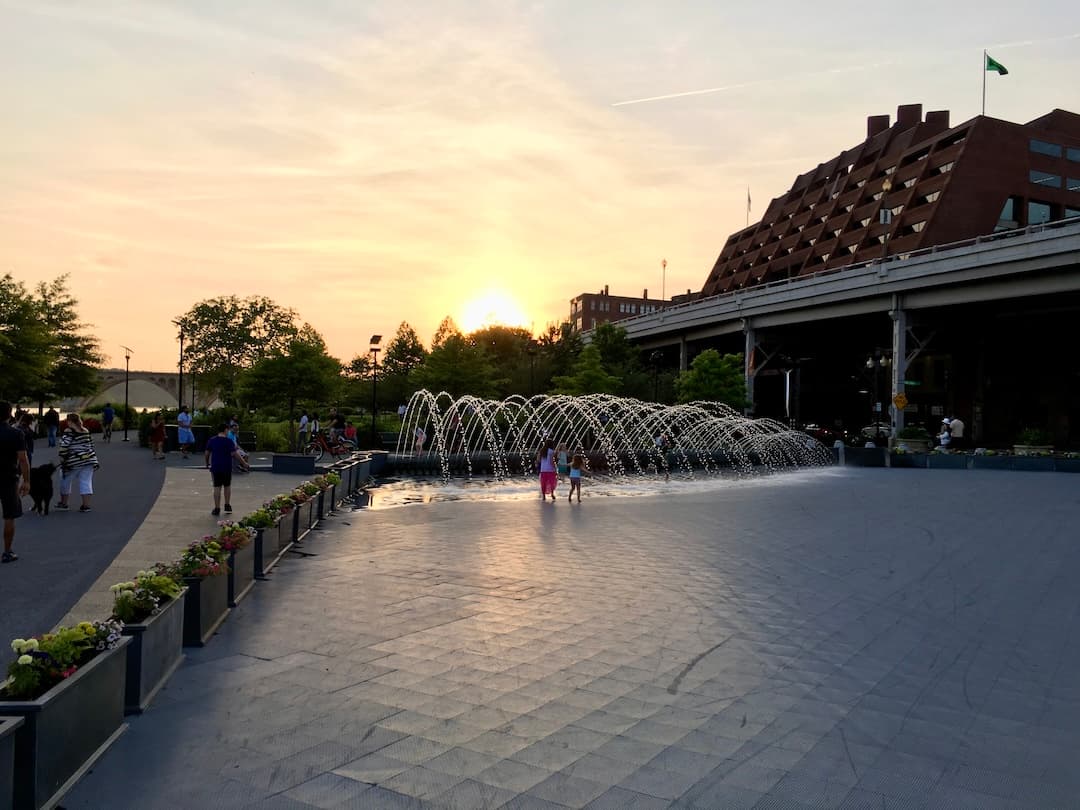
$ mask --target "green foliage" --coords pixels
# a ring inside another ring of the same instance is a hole
[[[746,406],[746,393],[742,354],[726,354],[721,356],[719,352],[713,349],[708,349],[699,354],[693,361],[690,368],[676,379],[676,389],[678,401],[682,403],[697,401],[711,401],[720,402],[740,410]]]
[[[592,393],[615,393],[621,385],[621,379],[608,373],[603,366],[599,349],[591,343],[583,349],[578,357],[571,374],[555,376],[552,381],[555,388],[553,392],[557,394],[580,395]]]
[[[198,376],[202,385],[219,391],[227,403],[233,400],[233,380],[240,371],[251,368],[260,360],[273,354],[285,353],[293,341],[307,342],[314,330],[306,324],[298,325],[298,315],[294,310],[282,307],[263,295],[242,299],[232,296],[224,296],[199,303],[177,319],[185,339],[184,358],[186,366]]]
[[[182,588],[162,564],[149,571],[139,571],[133,580],[115,584],[110,589],[114,595],[113,617],[126,624],[139,623],[159,612],[161,603],[178,596]]]
[[[897,438],[902,439],[924,441],[930,441],[930,434],[924,427],[918,426],[906,426],[897,432]]]
[[[496,387],[494,397],[501,399],[515,393],[523,393],[528,391],[530,384],[530,373],[529,352],[532,341],[530,332],[522,327],[489,326],[469,334],[465,339],[470,343],[483,348],[493,367],[493,382]]]
[[[8,679],[3,690],[6,697],[16,700],[33,700],[76,672],[78,668],[99,653],[116,647],[122,638],[120,624],[114,621],[84,622],[70,628],[59,627],[55,632],[29,639],[14,639],[10,645],[18,657],[8,667]]]
[[[401,322],[394,337],[386,347],[383,357],[381,373],[388,377],[397,376],[407,377],[410,373],[424,362],[427,353],[414,329],[406,322]]]
[[[96,339],[85,334],[76,312],[76,301],[66,290],[66,275],[50,283],[41,282],[32,295],[23,284],[7,273],[0,281],[0,396],[12,401],[29,400],[40,402],[50,398],[75,396],[93,391],[97,384],[97,367],[102,359],[98,352]]]
[[[1019,445],[1034,446],[1049,446],[1052,442],[1052,438],[1046,430],[1040,428],[1030,427],[1025,427],[1018,433],[1015,444]]]
[[[497,389],[494,367],[485,349],[470,342],[457,331],[442,338],[428,356],[426,362],[412,373],[417,386],[436,392],[445,390],[454,397],[470,394],[481,397],[493,397]]]
[[[260,359],[240,377],[237,393],[246,404],[257,407],[268,405],[286,405],[290,414],[295,410],[296,402],[302,400],[320,402],[329,400],[337,393],[341,378],[341,363],[327,354],[324,343],[320,338],[307,341],[291,340],[283,350],[278,350]]]
[[[226,563],[227,553],[223,546],[214,538],[206,537],[201,540],[190,544],[175,564],[175,569],[179,577],[194,577],[203,578],[211,576],[223,575],[227,573],[227,567]]]
[[[266,452],[287,452],[291,446],[289,435],[289,423],[280,421],[270,422],[259,421],[243,425],[244,430],[251,430],[256,434],[259,450]]]
[[[278,513],[265,506],[257,509],[245,516],[240,520],[240,524],[246,526],[257,529],[260,528],[268,528],[274,525]]]

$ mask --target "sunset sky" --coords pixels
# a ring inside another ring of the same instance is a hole
[[[1024,122],[1059,106],[1080,112],[1080,3],[1058,2],[770,3],[451,0],[424,3],[381,0],[139,0],[0,0],[0,270],[29,283],[66,273],[111,364],[123,364],[121,343],[134,348],[133,369],[174,370],[177,347],[171,320],[205,297],[262,294],[293,308],[324,335],[333,354],[346,361],[408,320],[426,343],[446,314],[468,330],[487,318],[538,330],[569,315],[569,298],[609,285],[613,294],[660,296],[662,259],[667,258],[666,294],[699,290],[727,235],[745,224],[747,186],[753,197],[752,219],[800,173],[863,139],[868,114],[891,113],[903,102],[951,110],[954,125],[979,113],[984,46],[1011,74],[989,74],[988,115]],[[629,104],[623,102],[695,91],[711,92]]]

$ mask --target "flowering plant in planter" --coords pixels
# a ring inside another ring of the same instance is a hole
[[[310,482],[317,487],[317,491],[328,489],[330,485],[326,475],[318,475]]]
[[[308,481],[302,483],[298,489],[302,490],[309,499],[319,493],[323,487],[313,481]]]
[[[114,584],[110,589],[114,595],[113,617],[125,624],[137,624],[160,612],[160,606],[165,602],[178,596],[183,588],[166,566],[160,564],[150,571],[138,571],[133,580]]]
[[[335,486],[340,484],[342,480],[340,474],[332,471],[327,473],[324,477],[326,481],[328,486]]]
[[[215,538],[204,538],[203,540],[191,543],[176,563],[176,570],[181,577],[194,577],[201,578],[222,575],[228,572],[226,562],[227,552]]]
[[[298,505],[307,502],[311,496],[304,490],[303,485],[293,490],[290,496],[294,504]]]
[[[28,639],[14,639],[10,645],[18,657],[8,668],[9,678],[4,687],[5,696],[17,700],[33,700],[75,673],[79,667],[101,652],[116,648],[122,639],[120,622],[111,620],[106,621],[83,622],[71,628],[58,628],[55,632]]]
[[[243,517],[239,522],[241,526],[251,527],[255,529],[272,527],[280,510],[272,508],[267,504]]]
[[[290,512],[294,509],[295,505],[293,498],[289,495],[277,495],[266,504],[266,508],[278,514],[284,514]]]
[[[256,529],[230,521],[223,521],[218,524],[220,528],[216,538],[203,538],[216,540],[221,547],[227,552],[239,550],[247,546],[255,538]]]

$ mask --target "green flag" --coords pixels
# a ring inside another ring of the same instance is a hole
[[[995,71],[1000,75],[1007,75],[1009,72],[1005,66],[995,60],[987,54],[985,58],[986,59],[985,70],[988,71]]]

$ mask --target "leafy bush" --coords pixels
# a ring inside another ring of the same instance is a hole
[[[256,533],[255,529],[240,523],[228,521],[219,522],[220,529],[215,538],[205,537],[206,541],[215,540],[227,552],[238,550],[244,548],[253,540]]]
[[[190,544],[176,563],[176,569],[180,577],[196,577],[201,578],[226,574],[227,570],[226,560],[227,552],[216,539],[204,536],[203,540]]]
[[[1050,445],[1052,441],[1051,437],[1048,432],[1040,428],[1026,427],[1018,434],[1015,443],[1019,445],[1034,446],[1043,446]]]
[[[274,525],[277,515],[281,513],[276,508],[272,511],[268,506],[264,506],[250,513],[241,519],[240,525],[254,528],[268,528]]]
[[[103,651],[115,648],[122,638],[121,624],[111,621],[83,622],[71,628],[61,628],[36,638],[12,640],[11,647],[18,657],[8,668],[9,679],[3,689],[7,697],[17,700],[32,700],[42,695],[58,683],[74,674],[78,668]]]
[[[286,452],[291,449],[291,443],[289,439],[288,422],[256,422],[241,426],[243,430],[250,430],[256,433],[259,450],[269,452]]]
[[[82,418],[82,422],[85,428],[91,433],[101,433],[103,430],[102,422],[98,419],[93,417]]]
[[[929,441],[931,437],[929,433],[924,427],[918,426],[906,426],[897,433],[897,439]]]
[[[125,624],[139,623],[160,611],[160,605],[170,599],[176,598],[181,591],[181,587],[173,577],[165,566],[161,565],[150,571],[139,571],[133,580],[115,584],[110,589],[114,594],[113,616]]]

